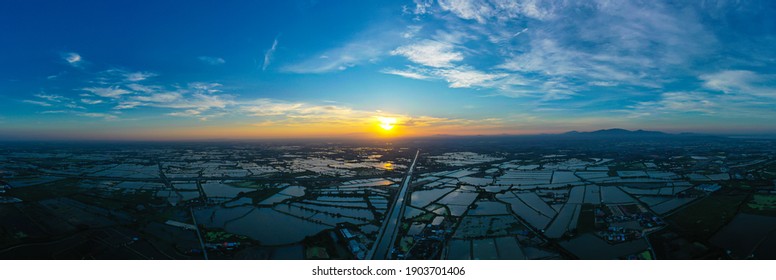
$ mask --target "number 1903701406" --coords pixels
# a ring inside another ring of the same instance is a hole
[[[464,267],[443,267],[425,266],[420,267],[406,267],[406,275],[455,275],[453,276],[461,275],[465,275],[465,271]]]

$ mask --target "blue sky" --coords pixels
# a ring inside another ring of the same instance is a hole
[[[418,0],[412,1],[224,1],[217,2],[181,1],[5,1],[0,4],[0,123],[0,135],[11,139],[147,139],[303,137],[346,135],[368,135],[377,117],[393,117],[403,135],[532,133],[598,129],[610,127],[720,133],[776,133],[776,1],[592,1]]]

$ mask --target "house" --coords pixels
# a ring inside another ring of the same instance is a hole
[[[345,240],[347,240],[354,239],[355,237],[348,229],[344,228],[343,228],[339,230]]]

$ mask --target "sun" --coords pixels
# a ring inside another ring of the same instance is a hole
[[[392,130],[397,122],[396,118],[382,117],[378,117],[379,122],[380,122],[379,126],[386,131],[388,131]]]

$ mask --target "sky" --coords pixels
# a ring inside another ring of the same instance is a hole
[[[547,0],[281,1],[0,1],[0,137],[7,139],[83,139],[140,140],[356,137],[391,137],[441,135],[534,134],[614,128],[729,134],[776,134],[776,1],[555,1]]]

